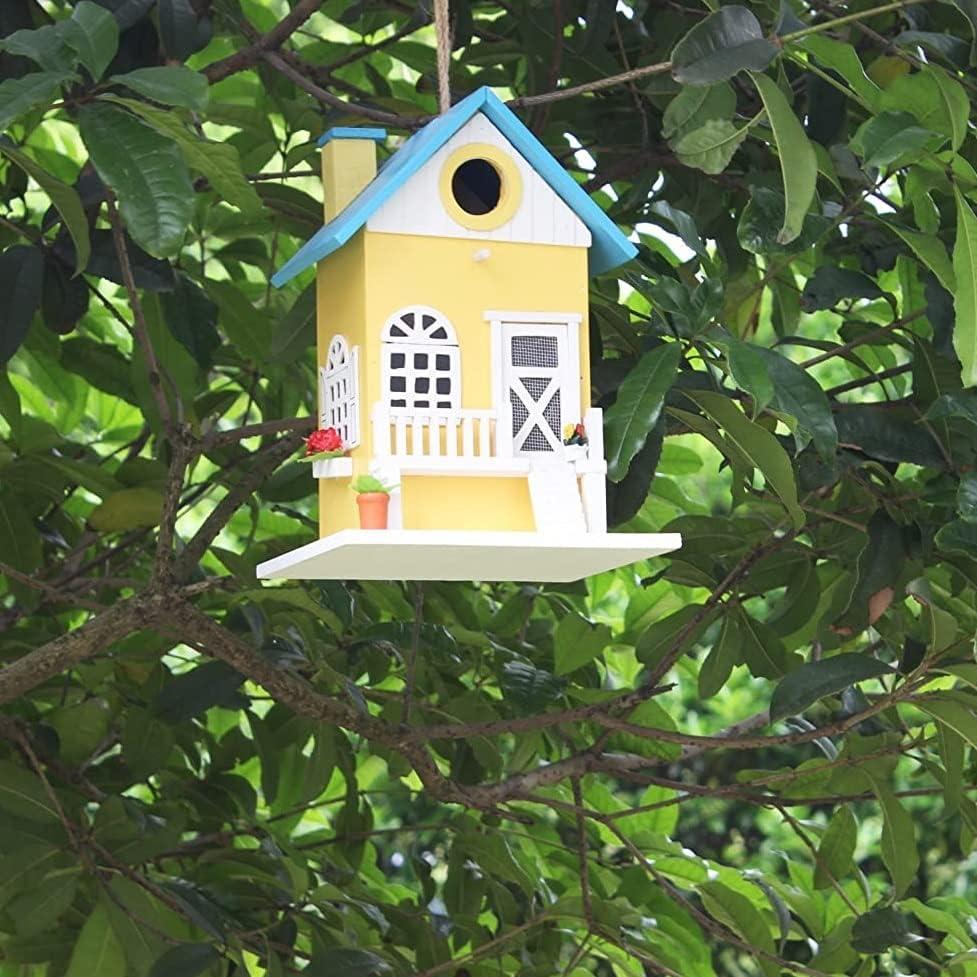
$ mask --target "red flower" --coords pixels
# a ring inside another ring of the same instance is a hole
[[[306,446],[306,455],[311,455],[329,451],[341,451],[344,447],[342,440],[335,428],[329,428],[316,430],[305,440]]]

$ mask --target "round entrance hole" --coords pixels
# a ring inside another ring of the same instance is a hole
[[[482,215],[490,213],[498,206],[502,191],[501,175],[494,165],[482,158],[474,158],[466,161],[459,165],[452,176],[451,187],[453,197],[460,208],[470,215]]]

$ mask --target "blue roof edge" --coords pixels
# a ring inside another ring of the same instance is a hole
[[[336,139],[362,139],[380,142],[387,138],[387,130],[376,127],[345,127],[341,126],[329,128],[317,141],[317,145],[321,147]]]
[[[637,248],[522,122],[488,87],[482,87],[456,104],[447,112],[416,132],[387,162],[372,182],[335,218],[323,227],[272,276],[271,283],[277,288],[345,244],[364,225],[371,215],[416,172],[477,112],[482,111],[553,190],[591,231],[592,242],[589,252],[589,269],[592,276],[611,270],[637,255]],[[379,129],[344,129],[340,127],[329,132],[384,132]]]

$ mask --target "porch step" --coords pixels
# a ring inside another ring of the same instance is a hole
[[[536,531],[543,532],[586,533],[587,527],[580,493],[574,469],[569,465],[531,468],[528,480]]]

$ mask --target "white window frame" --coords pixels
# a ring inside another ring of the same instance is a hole
[[[328,348],[326,365],[320,369],[320,426],[324,428],[334,427],[342,438],[346,448],[354,448],[361,443],[359,391],[358,377],[359,371],[359,346],[351,346],[345,336],[336,333],[331,340]]]
[[[411,305],[399,309],[386,320],[381,336],[382,356],[381,360],[382,402],[392,412],[401,412],[409,414],[457,412],[461,407],[462,398],[461,379],[461,353],[455,330],[449,319],[433,307],[421,305]],[[416,324],[417,317],[429,317],[434,321],[420,327],[407,325],[405,318],[410,314]],[[439,394],[436,389],[437,380],[446,378],[451,382],[448,394]],[[436,370],[434,356],[448,358],[448,370]],[[405,391],[392,391],[393,377],[404,377]],[[426,378],[430,382],[427,393],[415,390],[416,380]],[[429,356],[428,367],[416,367],[415,356]],[[393,367],[393,356],[404,355],[404,367]],[[431,333],[444,330],[444,337],[432,337]],[[418,399],[428,401],[428,406],[416,406]],[[394,406],[394,400],[405,400],[405,406]],[[393,332],[395,328],[401,332],[409,330],[406,335],[398,335]],[[449,406],[438,406],[446,401]]]

